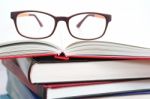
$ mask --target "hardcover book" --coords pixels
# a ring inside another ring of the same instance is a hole
[[[83,97],[81,98],[93,97],[112,96],[116,96],[138,94],[143,94],[147,92],[148,93],[150,88],[149,84],[150,80],[136,80],[120,81],[116,81],[98,82],[75,83],[53,84],[43,84],[37,85],[41,87],[41,89],[36,89],[37,91],[34,91],[32,88],[36,85],[32,85],[30,86],[27,84],[28,80],[22,77],[25,76],[21,73],[19,73],[19,71],[21,72],[17,67],[19,67],[14,60],[10,60],[10,59],[8,60],[4,60],[2,61],[5,66],[9,71],[8,72],[9,79],[10,81],[8,83],[8,91],[11,97],[12,97],[15,99],[21,99],[17,97],[25,98],[30,97],[32,98],[30,99],[37,99],[38,96],[38,99],[43,99],[62,98],[75,98]],[[13,71],[16,69],[18,70],[18,72]],[[46,91],[40,91],[44,89]],[[38,93],[36,92],[39,91],[41,93]],[[19,94],[18,91],[22,93]],[[26,92],[21,92],[23,91],[25,91]],[[13,90],[15,91],[10,91]]]
[[[24,73],[27,79],[32,83],[50,83],[69,82],[77,82],[94,81],[92,80],[97,81],[102,80],[100,81],[111,80],[131,79],[137,79],[141,78],[142,79],[146,78],[150,78],[149,74],[150,70],[150,62],[147,60],[112,60],[98,61],[94,61],[74,62],[68,62],[54,63],[48,62],[52,59],[48,58],[47,57],[45,61],[40,58],[41,59],[33,58],[35,59],[29,58],[16,58],[17,62]]]
[[[150,57],[150,49],[148,48],[139,47],[135,46],[117,43],[102,41],[81,41],[73,43],[68,46],[67,46],[65,50],[62,50],[54,45],[46,42],[29,41],[25,41],[23,42],[13,42],[1,45],[0,46],[0,57],[1,59],[6,58],[28,57],[43,56],[50,56],[57,59],[67,60],[72,59],[86,59],[84,58],[93,59],[149,59]]]
[[[11,98],[12,99],[42,99],[42,98],[31,91],[30,88],[26,87],[27,86],[22,83],[21,82],[11,71],[7,70],[8,79],[7,86],[7,91],[9,95]]]
[[[28,82],[30,82],[26,79],[25,78],[22,72],[16,67],[19,67],[14,60],[8,59],[9,60],[4,60],[2,61],[5,66],[8,70],[8,75],[9,79],[7,88],[10,96],[15,99],[22,99],[27,98],[27,96],[31,98],[29,99],[44,99],[63,98],[77,98],[81,97],[83,98],[91,97],[95,97],[100,96],[98,97],[107,96],[113,96],[137,94],[141,94],[148,93],[150,88],[149,81],[150,83],[150,80],[137,80],[119,81],[95,82],[77,83],[51,84],[41,84],[37,86],[36,86],[32,84],[29,85]],[[46,91],[41,91],[44,89]],[[22,93],[18,93],[18,91],[20,92]],[[40,87],[41,89],[38,88]],[[35,88],[34,90],[32,89]],[[39,92],[41,93],[36,93]]]

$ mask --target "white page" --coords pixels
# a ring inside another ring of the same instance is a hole
[[[125,79],[132,78],[145,78],[149,77],[150,67],[149,68],[150,63],[149,61],[143,60],[131,60],[129,61],[125,60],[119,61],[108,61],[90,62],[85,62],[67,63],[55,63],[57,64],[49,63],[39,64],[37,63],[32,66],[30,73],[30,78],[32,83],[52,82],[79,81],[84,81],[91,80],[89,81],[96,80],[101,80],[114,79],[118,79],[127,78]]]
[[[99,95],[97,94],[101,95],[99,94],[110,93],[121,92],[121,91],[123,92],[137,90],[149,89],[150,87],[149,82],[150,84],[150,80],[141,80],[139,81],[134,81],[126,82],[116,83],[100,85],[90,85],[92,86],[88,85],[90,86],[77,87],[73,88],[73,87],[56,89],[52,90],[54,89],[49,89],[47,94],[48,96],[48,98],[46,99],[57,98],[61,98],[66,96],[70,97],[77,96],[83,96],[88,94],[89,95],[95,94]]]

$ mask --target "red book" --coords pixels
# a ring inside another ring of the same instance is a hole
[[[150,49],[148,48],[146,48],[135,46],[124,44],[111,42],[101,41],[81,41],[73,43],[67,46],[65,50],[62,50],[54,45],[46,42],[28,41],[23,41],[19,42],[19,41],[17,42],[13,42],[1,45],[0,46],[0,59],[13,58],[31,57],[48,56],[52,57],[57,60],[62,60],[66,61],[75,60],[90,60],[113,59],[150,59]]]

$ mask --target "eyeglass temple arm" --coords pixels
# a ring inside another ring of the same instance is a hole
[[[29,14],[30,16],[34,16],[38,22],[41,27],[43,27],[43,25],[41,21],[39,19],[35,14]]]
[[[85,20],[86,18],[90,16],[100,18],[105,18],[103,16],[96,14],[89,14],[87,15],[76,25],[78,29],[79,27],[80,29],[80,27]]]
[[[26,16],[34,16],[38,23],[39,23],[40,27],[43,27],[43,24],[42,23],[36,15],[34,14],[22,13],[24,14],[19,15],[19,17]]]
[[[81,24],[85,21],[86,18],[90,16],[94,17],[94,14],[90,14],[86,15],[77,25],[76,24],[77,28],[80,28]]]

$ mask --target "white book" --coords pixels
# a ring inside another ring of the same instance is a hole
[[[88,99],[150,99],[150,94],[144,94],[140,95],[142,94],[136,94],[138,95],[134,95],[120,96],[108,97],[104,97],[90,98],[85,98]]]
[[[0,45],[0,58],[9,58],[24,57],[31,56],[29,57],[38,56],[53,56],[56,58],[60,58],[56,56],[62,56],[62,52],[66,59],[73,58],[97,58],[117,58],[121,59],[138,58],[146,58],[150,59],[150,48],[147,48],[130,45],[123,44],[119,43],[103,41],[81,41],[73,43],[67,46],[66,49],[62,50],[62,49],[52,44],[45,42],[39,41],[41,42],[35,41],[19,41],[15,42],[12,42]]]
[[[146,60],[120,60],[106,61],[88,62],[78,62],[60,63],[40,63],[36,62],[34,63],[28,58],[18,58],[17,60],[22,70],[31,83],[45,83],[64,82],[75,82],[86,81],[109,80],[128,79],[148,78],[150,78],[150,74],[149,76],[150,70],[150,61]]]
[[[100,96],[113,94],[118,93],[131,92],[143,90],[149,90],[150,88],[150,80],[140,80],[136,81],[131,81],[116,83],[109,84],[93,85],[79,87],[65,88],[52,89],[48,88],[47,91],[46,99],[54,99],[63,98],[79,96],[79,97],[84,96],[93,96],[95,95]],[[124,95],[126,95],[125,93]]]

